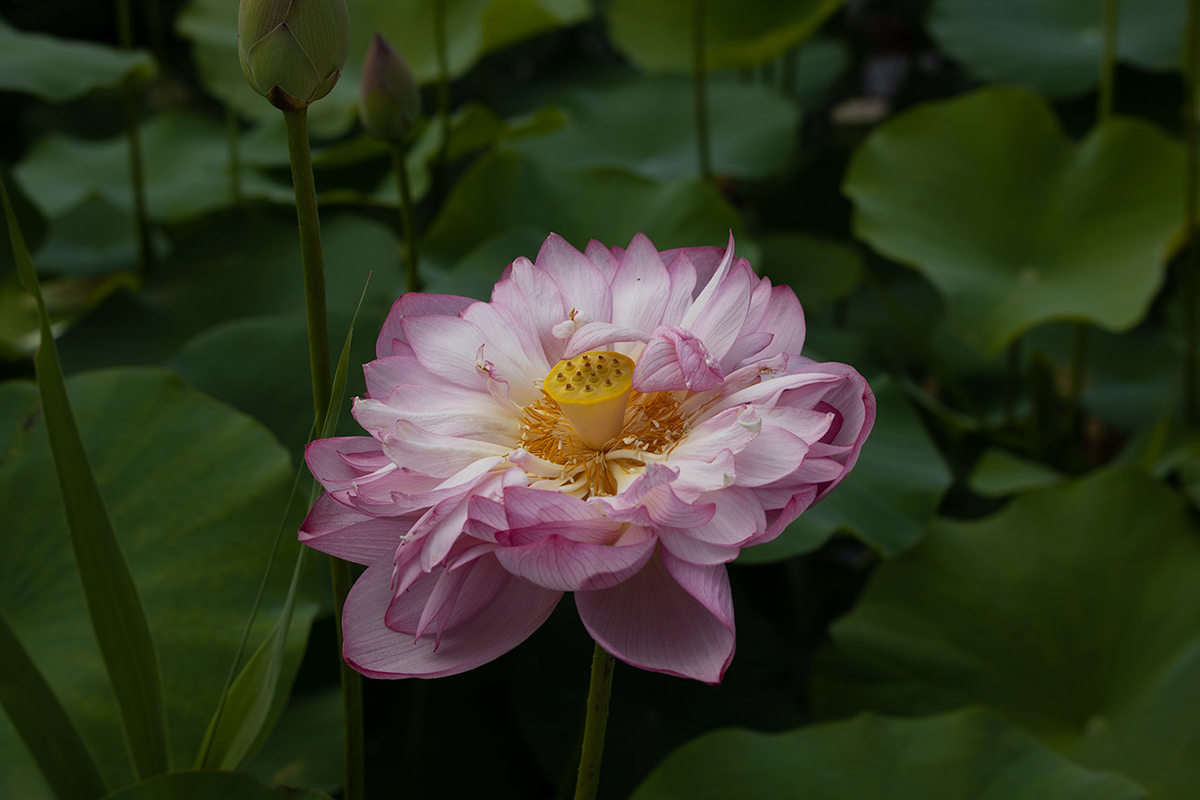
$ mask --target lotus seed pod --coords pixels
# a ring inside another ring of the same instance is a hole
[[[359,115],[364,128],[377,137],[391,141],[399,141],[405,138],[421,112],[420,92],[415,77],[402,54],[380,35],[376,33],[366,54],[360,93]]]
[[[350,21],[346,0],[241,0],[239,8],[238,41],[239,60],[245,77],[253,89],[279,109],[298,110],[327,95],[339,79],[349,51]]]

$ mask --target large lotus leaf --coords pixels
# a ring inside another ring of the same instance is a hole
[[[1054,97],[1082,93],[1098,84],[1104,48],[1104,0],[935,0],[928,21],[930,31],[940,47],[963,63],[973,75],[984,80],[1018,84]],[[1118,59],[1148,70],[1172,70],[1180,67],[1187,0],[1126,0],[1120,3],[1116,46]]]
[[[768,563],[813,550],[839,530],[849,531],[887,556],[894,556],[913,546],[925,534],[925,526],[936,513],[943,494],[952,481],[952,476],[917,415],[890,378],[882,377],[871,382],[877,401],[878,419],[853,471],[834,491],[788,526],[778,538],[768,543],[742,551],[738,563]]]
[[[582,249],[591,238],[609,245],[625,246],[637,232],[645,232],[660,249],[724,243],[728,231],[741,232],[740,217],[711,186],[697,180],[656,182],[616,169],[565,170],[546,167],[514,152],[499,152],[480,159],[459,181],[443,210],[427,234],[423,257],[440,266],[451,266],[491,238],[521,227],[537,227],[546,235],[555,231]],[[537,252],[516,252],[494,265],[493,281],[513,258],[522,255],[533,258]]]
[[[342,694],[340,686],[335,685],[316,692],[293,695],[274,730],[262,748],[245,766],[245,770],[274,785],[305,786],[332,793],[340,789],[343,778],[343,744],[344,740]]]
[[[797,233],[775,233],[761,237],[762,259],[759,271],[769,276],[776,284],[785,283],[795,291],[807,313],[817,307],[848,297],[861,282],[863,267],[861,257],[856,249],[840,242]]]
[[[187,771],[154,777],[110,795],[106,800],[212,800],[217,797],[223,800],[329,800],[329,795],[312,789],[296,789],[288,787],[271,788],[250,775],[241,773],[208,771]]]
[[[1190,800],[1200,782],[1200,729],[1194,723],[1194,710],[1200,706],[1200,605],[1194,601],[1200,581],[1200,529],[1185,503],[1164,485],[1140,473],[1115,467],[1067,485],[1023,495],[993,517],[973,522],[938,522],[918,549],[879,567],[855,611],[832,628],[833,645],[818,661],[813,695],[824,714],[842,715],[864,710],[915,716],[978,704],[996,709],[1052,747],[1087,767],[1124,772],[1161,800]]]
[[[428,83],[437,79],[438,69],[434,38],[435,6],[445,4],[448,67],[452,78],[461,77],[487,53],[547,31],[581,22],[591,14],[587,0],[408,0],[400,4],[390,0],[355,0],[349,4],[351,16],[351,53],[338,83],[329,95],[310,107],[310,125],[315,133],[332,136],[343,132],[353,123],[363,62],[371,38],[378,32],[403,52],[419,82]],[[240,69],[237,54],[237,4],[224,0],[189,0],[176,23],[179,34],[192,41],[194,55],[204,88],[246,117],[257,119],[274,118],[279,112],[250,89]]]
[[[517,143],[509,146],[539,161],[566,167],[619,166],[650,178],[663,180],[696,177],[699,171],[691,85],[687,78],[636,79],[600,89],[579,88],[569,93],[567,103],[573,117],[566,127],[551,135]],[[779,171],[786,163],[796,143],[800,110],[771,88],[724,78],[709,83],[711,157],[714,173],[744,178],[762,178]]]
[[[145,605],[163,667],[171,751],[175,766],[190,765],[212,714],[255,597],[287,501],[291,478],[287,454],[267,431],[251,419],[192,390],[168,372],[145,370],[115,370],[84,374],[68,381],[72,403],[94,471]],[[67,526],[35,386],[11,382],[0,387],[0,506],[5,512],[5,535],[0,537],[0,607],[71,714],[113,787],[133,782],[117,709],[91,626],[73,560]],[[0,716],[0,796],[35,800],[50,793],[6,719]],[[250,643],[259,641],[275,619],[287,589],[297,545],[286,533],[279,558],[284,567],[274,571]],[[306,593],[293,618],[283,685],[290,685],[316,605]]]
[[[155,67],[152,57],[143,50],[123,51],[93,42],[74,41],[45,34],[17,30],[0,18],[0,91],[28,92],[50,102],[60,103],[76,99],[95,89],[118,87],[125,79],[134,76],[145,78],[154,75]]]
[[[706,66],[711,69],[756,67],[774,60],[813,34],[829,16],[842,5],[843,0],[742,0],[738,2],[710,2],[703,4]],[[693,64],[693,2],[689,0],[613,0],[608,4],[607,21],[609,34],[615,46],[637,66],[646,72],[690,72]]]
[[[834,800],[1004,800],[1042,798],[1046,800],[1145,800],[1147,794],[1125,777],[1092,772],[1068,761],[1006,722],[982,711],[973,710],[917,720],[894,719],[871,715],[772,735],[730,728],[707,734],[672,753],[639,787],[630,800]]]
[[[1077,146],[1064,136],[1046,102],[1022,90],[990,88],[954,100],[923,106],[882,126],[865,142],[851,163],[844,188],[855,204],[855,232],[883,254],[914,267],[934,283],[946,298],[953,323],[968,339],[993,354],[1029,328],[1056,319],[1084,320],[1116,332],[1130,328],[1142,317],[1161,284],[1170,245],[1182,221],[1183,151],[1174,141],[1149,124],[1118,118],[1098,126]]]
[[[119,291],[69,329],[59,340],[66,372],[128,364],[165,364],[189,338],[226,321],[270,315],[303,315],[304,293],[294,211],[214,214],[181,236],[173,252],[140,293]],[[322,228],[332,346],[339,347],[365,286],[369,284],[360,319],[361,330],[375,329],[398,292],[394,287],[402,282],[398,241],[385,226],[359,217],[325,215]],[[249,373],[256,380],[271,385],[281,377]],[[253,411],[271,406],[271,398],[263,398]],[[206,389],[228,384],[237,378],[229,376]],[[247,362],[262,356],[258,352],[242,353]],[[234,403],[244,392],[220,398]],[[276,372],[285,371],[293,362],[289,357]],[[269,351],[277,339],[270,338],[263,349]]]
[[[176,222],[234,204],[226,129],[209,117],[170,111],[143,122],[140,136],[148,214],[152,219]],[[130,213],[134,204],[130,180],[128,143],[124,135],[101,141],[86,141],[55,133],[40,139],[14,171],[26,193],[43,213],[53,218],[69,211],[89,198],[99,197],[114,208]],[[279,192],[273,183],[252,170],[241,171],[242,192],[247,196],[273,196]]]

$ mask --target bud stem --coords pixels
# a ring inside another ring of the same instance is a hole
[[[400,191],[400,206],[405,246],[405,258],[406,292],[420,291],[421,283],[419,276],[418,245],[415,222],[415,212],[406,162],[404,148],[400,142],[394,142],[392,146],[393,162]]]
[[[307,129],[307,107],[294,110],[283,110],[297,210],[301,256],[304,274],[309,345],[315,412],[315,431],[323,431],[332,391],[327,325],[323,258],[319,219]],[[363,792],[364,757],[363,738],[363,712],[360,677],[339,657],[344,709],[345,745],[343,796],[347,800],[361,800]],[[348,563],[331,556],[330,561],[337,623],[338,651],[342,652],[341,612],[353,580]]]
[[[440,128],[440,142],[433,173],[433,197],[434,207],[440,207],[445,196],[449,165],[450,119],[450,82],[446,35],[446,0],[435,0],[434,15],[434,40],[438,69],[438,78],[436,98],[437,107],[436,111]]]
[[[307,129],[307,109],[283,110],[297,211],[301,254],[304,276],[310,364],[314,402],[315,430],[323,430],[331,393],[331,374],[326,311],[324,269],[319,220]]]
[[[146,207],[143,164],[141,154],[139,127],[140,119],[137,86],[131,76],[124,83],[123,88],[126,129],[129,146],[130,179],[132,185],[139,258],[139,273],[144,284],[154,267],[154,253]],[[132,46],[132,28],[130,0],[116,0],[116,19],[119,42],[122,50],[130,50]]]
[[[712,176],[709,136],[709,129],[707,105],[706,62],[704,20],[704,0],[693,0],[692,12],[693,36],[693,77],[698,159],[699,172],[702,179],[709,180]]]

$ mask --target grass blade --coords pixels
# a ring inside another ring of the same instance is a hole
[[[41,289],[2,178],[0,190],[19,279],[34,297],[40,317],[41,343],[34,360],[42,405],[80,577],[90,617],[121,714],[127,742],[138,775],[143,778],[170,770],[166,713],[159,659],[141,598],[115,534],[88,459],[68,399],[61,367]]]
[[[94,800],[106,796],[109,790],[92,754],[52,688],[29,655],[4,616],[0,612],[0,652],[5,654],[0,660],[0,702],[58,800]]]
[[[196,760],[196,769],[237,769],[262,741],[273,711],[277,710],[276,695],[282,670],[285,647],[308,549],[300,548],[287,597],[274,626],[223,695],[212,718]],[[359,312],[356,308],[336,369],[322,436],[331,436],[336,428],[347,378],[354,322]],[[274,550],[247,627],[247,635],[258,610],[274,557]],[[277,549],[287,518],[287,511],[276,536],[275,549]],[[240,660],[242,652],[240,647],[234,662]]]

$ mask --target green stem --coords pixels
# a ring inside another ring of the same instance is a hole
[[[240,130],[236,112],[228,105],[225,110],[227,142],[229,151],[230,185],[232,198],[235,205],[241,207],[245,204],[241,185],[240,138]]]
[[[144,284],[154,268],[154,254],[147,212],[144,173],[141,152],[139,126],[140,118],[137,87],[131,77],[123,85],[125,123],[129,148],[130,176],[132,186],[139,257],[139,270]],[[119,42],[122,49],[127,50],[132,49],[132,26],[129,0],[116,0],[116,13]]]
[[[1183,392],[1185,417],[1192,425],[1200,421],[1200,403],[1197,396],[1197,348],[1200,337],[1200,321],[1198,317],[1198,304],[1200,300],[1200,247],[1196,235],[1198,180],[1197,150],[1200,145],[1197,122],[1197,84],[1200,76],[1200,0],[1189,0],[1185,50],[1184,85],[1185,90],[1184,127],[1186,167],[1185,182],[1185,223],[1187,250],[1183,283],[1184,321],[1184,339]]]
[[[435,207],[440,206],[446,192],[446,183],[448,179],[450,135],[450,84],[446,32],[446,8],[447,0],[436,0],[434,8],[434,41],[438,72],[436,100],[440,132],[440,142],[435,162],[433,199]]]
[[[393,162],[400,191],[401,213],[405,246],[405,259],[406,291],[411,292],[420,291],[421,285],[419,276],[418,245],[415,223],[414,206],[403,146],[397,141],[392,148]]]
[[[365,767],[364,718],[361,676],[350,667],[343,658],[339,657],[340,673],[343,695],[344,753],[343,800],[360,800],[364,797]],[[338,643],[342,642],[342,616],[345,600],[354,581],[349,563],[331,556],[330,560],[335,608],[335,619]]]
[[[1106,121],[1112,115],[1114,94],[1114,81],[1118,32],[1119,0],[1104,0],[1104,46],[1101,66],[1097,114],[1100,122]]]
[[[1020,339],[1018,338],[1007,347],[1007,363],[1005,381],[1004,404],[1004,423],[1006,427],[1011,427],[1015,423],[1017,403],[1020,397],[1021,385],[1021,375],[1020,368],[1021,356]]]
[[[595,800],[598,790],[601,764],[608,714],[615,659],[597,643],[594,650],[587,706],[587,713],[575,795],[575,800]]]
[[[310,363],[314,404],[315,431],[323,430],[331,396],[331,374],[327,324],[323,259],[318,211],[307,129],[307,109],[283,111],[286,126],[287,138],[297,210],[301,256],[304,275]]]
[[[704,14],[703,0],[693,0],[693,80],[695,97],[694,101],[696,120],[697,144],[700,176],[705,180],[711,179],[712,175],[710,152],[707,101]]]

